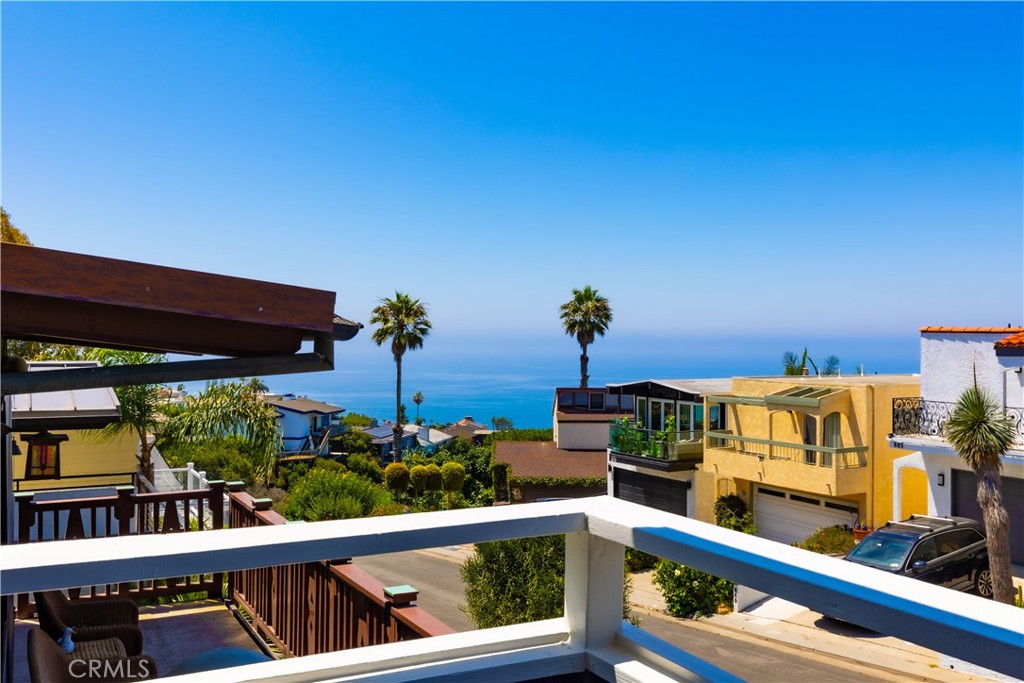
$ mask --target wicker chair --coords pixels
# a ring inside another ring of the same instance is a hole
[[[79,683],[84,680],[108,683],[149,680],[157,677],[156,661],[145,655],[128,656],[123,642],[117,637],[80,641],[71,654],[65,654],[57,643],[37,627],[28,632],[28,658],[30,679],[31,683]],[[138,627],[123,626],[110,628],[130,630]]]
[[[118,599],[70,600],[60,591],[47,591],[34,594],[41,629],[55,641],[62,636],[66,627],[71,627],[74,631],[76,641],[95,640],[112,637],[121,638],[129,656],[141,655],[143,644],[142,633],[138,626],[138,607],[132,600]]]

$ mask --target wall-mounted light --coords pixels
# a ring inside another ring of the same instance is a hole
[[[939,473],[938,476],[938,486],[941,487],[945,485],[945,474],[943,473]]]
[[[21,440],[28,444],[26,462],[25,479],[60,478],[60,443],[68,440],[68,436],[64,434],[52,434],[44,430],[44,431],[34,435],[24,435]]]

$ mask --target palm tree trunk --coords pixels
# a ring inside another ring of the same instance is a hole
[[[396,389],[396,415],[393,429],[394,441],[393,439],[392,461],[399,463],[401,454],[401,441],[403,432],[401,421],[401,390],[402,368],[402,358],[401,354],[396,354],[395,358],[397,374]]]
[[[982,467],[975,470],[977,481],[977,500],[982,510],[988,543],[989,566],[993,584],[993,597],[996,601],[1008,604],[1014,604],[1015,592],[1012,581],[1012,575],[1004,570],[1010,566],[1009,553],[1009,519],[1001,495],[1001,475],[996,467]]]
[[[149,442],[148,435],[145,430],[137,430],[140,439],[139,460],[139,471],[152,485],[154,477],[154,471],[151,454],[153,445]]]
[[[580,387],[584,389],[588,388],[588,365],[589,359],[587,353],[587,344],[581,344],[582,353],[580,357],[581,371],[581,380]]]

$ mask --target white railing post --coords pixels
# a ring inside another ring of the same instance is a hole
[[[624,545],[584,532],[566,533],[565,615],[571,643],[577,643],[586,649],[605,647],[611,643],[623,620]]]
[[[192,478],[195,471],[193,462],[187,462],[185,489],[188,490],[193,490],[192,482]]]

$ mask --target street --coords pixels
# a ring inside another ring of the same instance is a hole
[[[644,610],[638,610],[642,628],[650,633],[748,681],[768,683],[788,683],[794,681],[814,681],[818,683],[844,683],[866,681],[892,681],[929,680],[870,666],[849,660],[808,651],[802,648],[740,634],[725,633],[720,630]],[[402,553],[355,558],[354,563],[372,574],[387,585],[408,583],[421,591],[417,604],[457,630],[473,630],[473,624],[458,608],[464,601],[457,552],[413,551]]]

